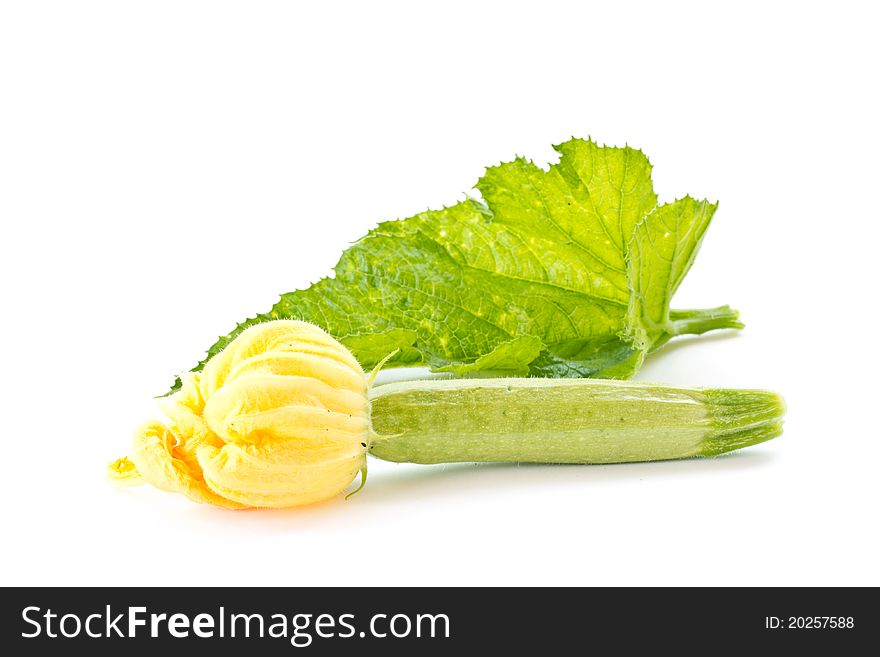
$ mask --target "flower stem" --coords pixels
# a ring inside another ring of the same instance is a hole
[[[768,440],[781,434],[784,403],[776,393],[756,390],[730,390],[677,388],[643,383],[581,379],[461,379],[399,382],[376,387],[371,391],[373,429],[378,435],[369,448],[372,455],[387,461],[425,463],[477,462],[618,463],[716,455]]]

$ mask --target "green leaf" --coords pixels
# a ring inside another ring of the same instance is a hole
[[[556,147],[561,159],[546,170],[522,158],[489,168],[476,186],[484,200],[469,198],[450,207],[424,212],[407,219],[382,223],[344,252],[332,275],[307,289],[286,293],[269,312],[245,321],[210,348],[208,357],[218,352],[243,329],[258,322],[281,318],[303,319],[318,324],[347,345],[367,370],[395,349],[400,349],[388,365],[427,365],[434,370],[465,374],[481,371],[556,377],[631,377],[647,353],[677,334],[740,326],[731,309],[669,312],[669,302],[691,265],[716,206],[690,197],[658,207],[648,159],[637,149],[602,147],[589,140],[573,139]]]
[[[632,325],[643,329],[649,341],[654,341],[665,331],[669,318],[670,300],[693,263],[697,248],[717,207],[705,201],[698,202],[688,196],[673,203],[659,206],[636,226],[629,248],[629,283],[631,291],[630,309],[634,316],[630,321]]]
[[[707,201],[698,201],[688,196],[674,202],[657,207],[637,225],[628,248],[628,271],[631,294],[627,322],[627,333],[642,357],[649,351],[657,348],[674,336],[689,333],[700,333],[717,328],[742,328],[737,312],[727,307],[697,311],[670,311],[671,299],[691,267],[703,237],[718,206]]]

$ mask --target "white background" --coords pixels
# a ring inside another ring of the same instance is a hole
[[[713,3],[440,3],[432,10],[413,3],[6,2],[0,10],[0,219],[2,442],[2,584],[252,584],[256,585],[427,584],[880,584],[878,527],[877,311],[878,165],[877,41],[871,3],[739,2],[721,10]],[[554,157],[550,146],[573,135],[640,147],[653,159],[655,187],[664,201],[688,193],[722,202],[699,258],[676,300],[677,308],[732,304],[743,312],[745,332],[677,343],[649,362],[638,378],[681,384],[773,388],[785,393],[790,412],[782,439],[716,460],[600,467],[500,466],[396,466],[373,461],[368,487],[352,499],[285,511],[228,512],[147,488],[116,489],[104,479],[105,463],[125,453],[133,426],[156,413],[152,399],[237,321],[327,273],[344,247],[376,223],[460,200],[489,165],[523,153],[544,165]]]

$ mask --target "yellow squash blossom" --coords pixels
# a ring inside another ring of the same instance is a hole
[[[254,326],[241,333],[226,349],[212,358],[201,373],[184,374],[182,389],[159,402],[169,422],[148,421],[136,430],[129,457],[111,464],[111,475],[122,482],[137,482],[139,477],[160,489],[184,494],[192,500],[232,508],[294,506],[316,502],[339,494],[365,467],[365,457],[371,432],[367,377],[356,360],[345,347],[316,326],[300,321],[275,321]]]

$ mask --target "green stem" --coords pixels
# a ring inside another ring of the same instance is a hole
[[[699,335],[713,330],[726,329],[743,329],[744,325],[739,319],[739,311],[725,305],[718,308],[690,310],[670,310],[669,319],[662,327],[662,331],[650,347],[651,352],[658,350],[674,337],[685,335]]]
[[[670,310],[670,320],[667,326],[667,331],[672,336],[677,336],[691,334],[699,335],[709,331],[721,329],[741,329],[745,326],[739,319],[739,311],[725,305],[717,308],[692,310]]]
[[[379,386],[371,391],[373,429],[378,435],[371,445],[370,453],[381,459],[398,462],[431,463],[503,461],[513,462],[602,463],[649,461],[715,455],[768,440],[781,434],[784,403],[776,393],[754,390],[706,390],[668,387],[642,383],[580,379],[462,379],[400,382]]]

